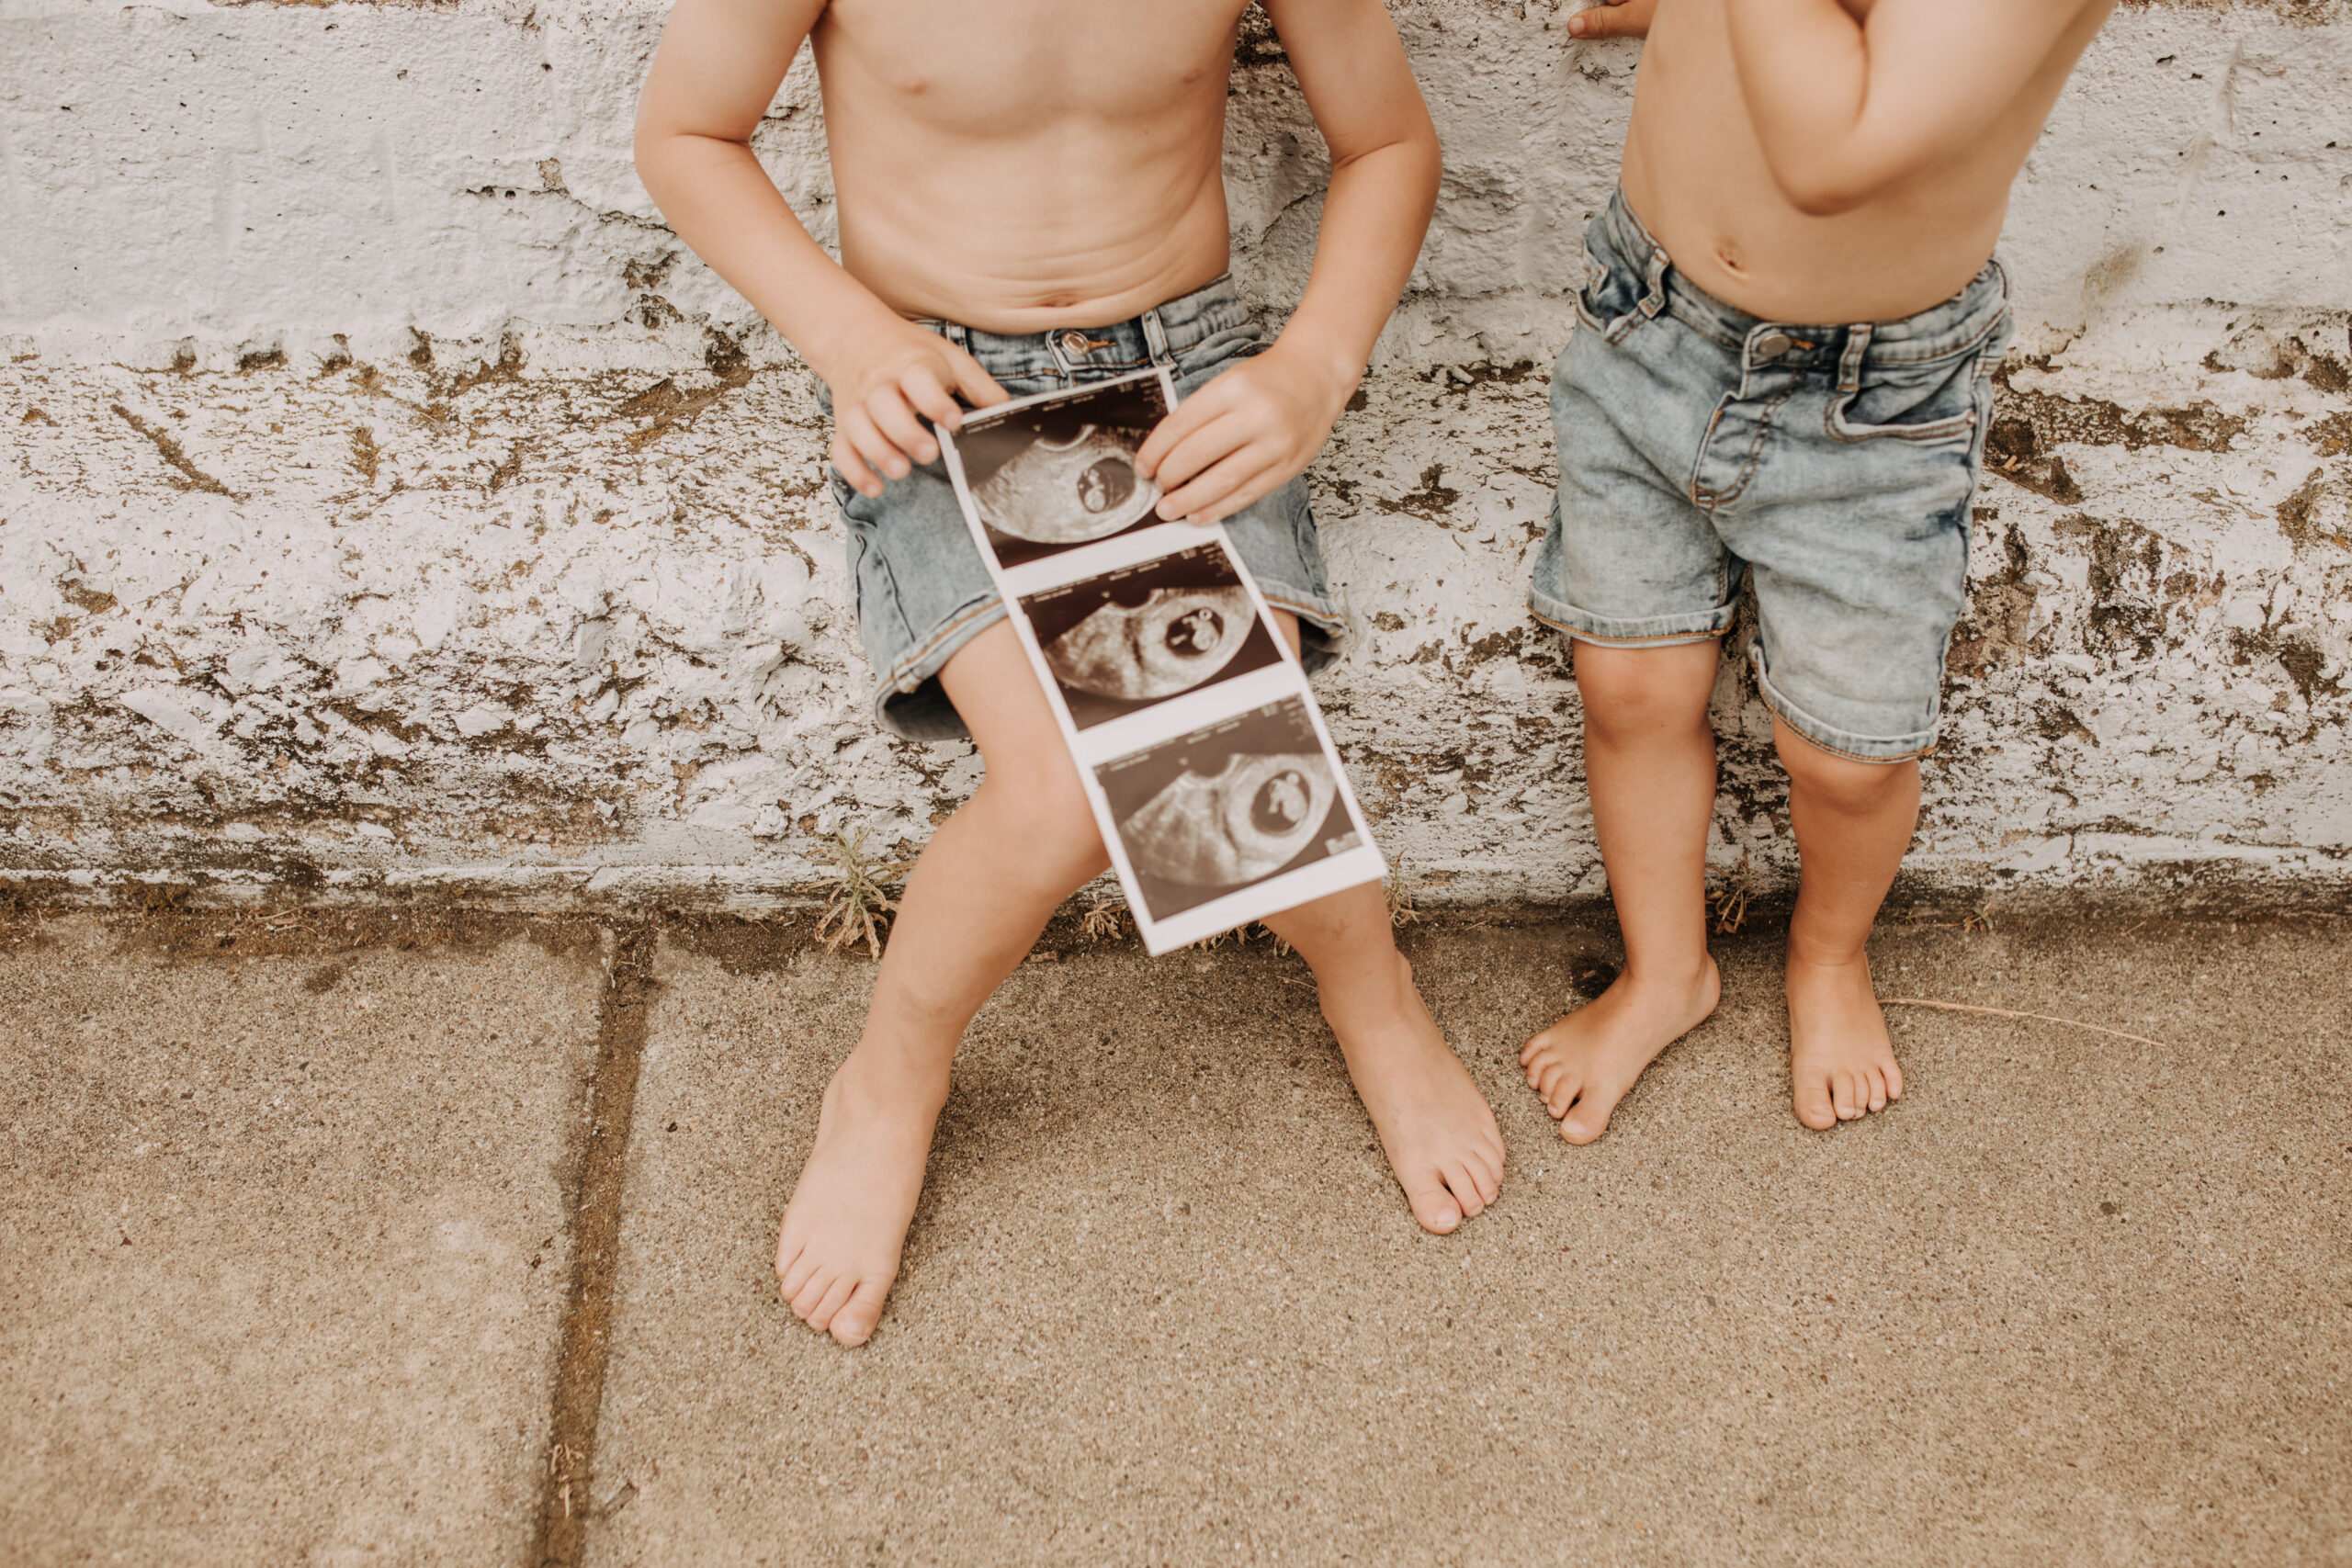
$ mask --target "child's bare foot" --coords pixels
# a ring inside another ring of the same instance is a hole
[[[1340,1041],[1352,1082],[1372,1120],[1417,1222],[1432,1234],[1449,1234],[1497,1199],[1503,1169],[1505,1150],[1491,1108],[1445,1040],[1414,986],[1409,963],[1397,954],[1394,980],[1367,986],[1356,994],[1340,994],[1326,984],[1321,996],[1322,1011]]]
[[[946,1093],[945,1068],[929,1074],[875,1058],[883,1055],[864,1044],[838,1068],[824,1094],[815,1146],[805,1164],[781,1225],[775,1266],[782,1299],[798,1318],[846,1346],[862,1345],[875,1330],[899,1265],[902,1245],[919,1198],[934,1124]]]
[[[1880,1110],[1902,1095],[1903,1081],[1882,1011],[1875,998],[1866,957],[1844,964],[1802,961],[1792,953],[1787,965],[1785,985],[1791,1021],[1792,1096],[1796,1116],[1807,1127],[1820,1131]]]
[[[1560,1125],[1560,1136],[1575,1145],[1593,1143],[1606,1131],[1614,1107],[1662,1050],[1713,1013],[1720,996],[1720,972],[1710,955],[1695,974],[1669,980],[1625,972],[1597,998],[1530,1039],[1520,1055],[1529,1081]]]

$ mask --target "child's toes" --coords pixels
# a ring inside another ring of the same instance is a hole
[[[1471,1166],[1464,1161],[1451,1168],[1446,1174],[1446,1185],[1464,1218],[1475,1217],[1483,1211],[1491,1199],[1483,1191]]]
[[[1565,1066],[1555,1063],[1545,1063],[1531,1075],[1531,1083],[1545,1104],[1548,1113],[1555,1119],[1563,1115],[1573,1102],[1579,1086],[1577,1078]]]
[[[865,1280],[859,1283],[850,1300],[831,1315],[830,1331],[838,1343],[845,1347],[861,1345],[870,1338],[877,1325],[888,1294],[888,1281]]]
[[[1596,1141],[1606,1132],[1613,1108],[1613,1101],[1604,1101],[1589,1090],[1562,1113],[1560,1119],[1560,1135],[1571,1145],[1583,1145]]]
[[[1461,1206],[1434,1171],[1406,1185],[1408,1204],[1418,1224],[1433,1234],[1447,1235],[1458,1227],[1464,1217]]]
[[[1564,1073],[1543,1096],[1548,1113],[1556,1120],[1566,1116],[1577,1100],[1583,1086]]]
[[[1840,1120],[1857,1119],[1864,1113],[1864,1098],[1859,1089],[1857,1075],[1850,1071],[1842,1070],[1835,1075],[1833,1081],[1833,1098],[1837,1117]]]
[[[1793,1102],[1795,1113],[1802,1123],[1812,1130],[1827,1130],[1835,1125],[1838,1118],[1830,1093],[1827,1075],[1815,1076],[1809,1074],[1797,1077],[1793,1085]]]
[[[787,1298],[787,1303],[795,1315],[804,1321],[810,1321],[838,1278],[831,1270],[820,1268],[810,1270]]]
[[[1499,1195],[1502,1161],[1498,1151],[1473,1155],[1466,1163],[1468,1172],[1483,1204],[1491,1205]]]
[[[786,1257],[780,1256],[776,1272],[779,1283],[779,1300],[788,1307],[817,1269],[817,1262],[802,1249]]]
[[[849,1302],[856,1288],[857,1282],[854,1279],[844,1276],[834,1279],[812,1310],[805,1315],[805,1319],[812,1328],[821,1333],[831,1326],[837,1313]]]

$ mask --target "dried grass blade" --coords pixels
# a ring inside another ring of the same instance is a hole
[[[1881,998],[1881,1006],[1904,1006],[2049,1022],[2100,1033],[2135,1043],[2162,1047],[2163,1042],[2086,1021],[2032,1012],[1978,1005],[1911,998]]]

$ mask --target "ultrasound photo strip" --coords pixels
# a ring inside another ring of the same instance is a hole
[[[981,550],[993,567],[1009,571],[1134,530],[1161,525],[1155,511],[1162,491],[1140,471],[1135,454],[1176,402],[1172,380],[1165,370],[1155,368],[1083,387],[1039,394],[968,413],[960,429],[944,438],[959,499],[976,518]]]
[[[1152,371],[1004,404],[968,417],[962,432],[939,434],[959,505],[1072,755],[1146,948],[1154,955],[1381,875],[1385,872],[1297,661],[1222,525],[1159,523],[1151,512],[1159,496],[1134,457],[1174,398],[1165,373]]]
[[[1131,906],[1150,920],[1167,946],[1187,942],[1375,877],[1383,868],[1306,695],[1299,693],[1100,764],[1091,771],[1114,820],[1114,852],[1128,872]]]
[[[1021,595],[1019,601],[1074,728],[1081,731],[1206,686],[1281,664],[1276,633],[1251,598],[1239,567],[1218,540],[1213,539],[1148,560],[1112,568],[1092,577]]]

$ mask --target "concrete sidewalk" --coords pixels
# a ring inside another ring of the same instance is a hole
[[[1598,923],[1444,919],[1408,934],[1433,1007],[1499,1110],[1512,1160],[1501,1203],[1453,1239],[1414,1229],[1317,1016],[1303,965],[1257,946],[1172,955],[1078,946],[1024,967],[972,1031],[894,1302],[873,1345],[847,1354],[799,1328],[774,1301],[773,1233],[830,1070],[854,1037],[871,967],[812,951],[805,926],[676,922],[662,930],[420,916],[230,918],[179,913],[104,926],[83,918],[0,931],[0,1557],[29,1562],[1820,1562],[2352,1563],[2352,990],[2341,924],[1890,929],[1877,949],[1886,991],[2081,1019],[2162,1043],[1973,1014],[1897,1011],[1909,1093],[1891,1112],[1818,1136],[1789,1115],[1770,932],[1725,939],[1726,1006],[1650,1073],[1599,1146],[1568,1149],[1517,1078],[1515,1048],[1612,953]]]

